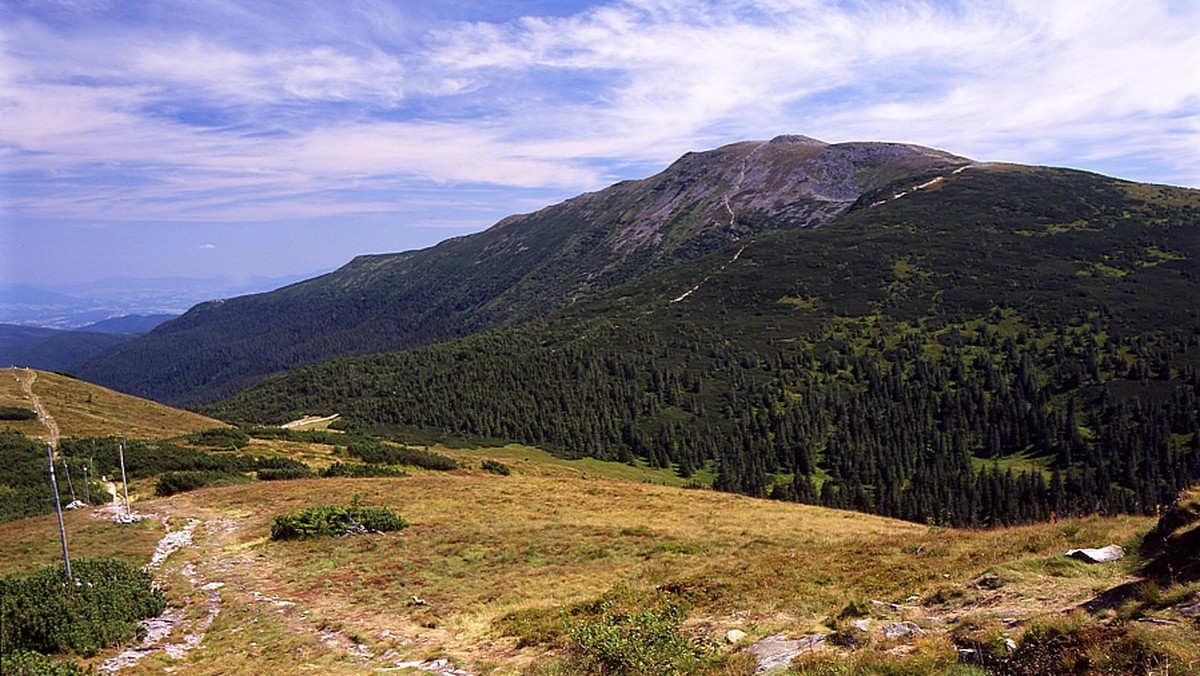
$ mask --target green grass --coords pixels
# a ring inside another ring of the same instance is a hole
[[[561,470],[584,477],[604,478],[668,486],[681,487],[694,483],[710,485],[715,475],[711,467],[702,468],[689,478],[682,478],[673,469],[655,468],[649,467],[643,459],[636,459],[633,465],[617,462],[597,460],[593,458],[563,459],[536,447],[519,444],[509,444],[504,446],[473,449],[450,449],[443,447],[431,447],[437,452],[459,458],[477,465],[485,459],[511,461],[511,468],[517,472],[525,471],[543,474],[550,468]]]

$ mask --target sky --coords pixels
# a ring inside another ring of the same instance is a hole
[[[624,2],[464,0],[0,0],[0,283],[86,284],[113,277],[283,276],[336,268],[359,254],[418,249],[625,179],[652,176],[682,154],[743,140],[802,133],[829,142],[878,140],[918,143],[976,159],[1074,167],[1134,180],[1200,187],[1200,2],[1191,0],[629,0]]]

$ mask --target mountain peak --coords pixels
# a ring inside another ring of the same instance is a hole
[[[333,273],[268,293],[197,307],[145,337],[128,342],[78,366],[77,374],[117,388],[166,401],[196,403],[232,393],[264,375],[340,356],[404,349],[539,317],[595,293],[665,267],[704,256],[734,242],[771,231],[821,226],[847,211],[865,193],[899,180],[923,181],[968,163],[966,159],[920,146],[883,143],[829,143],[797,134],[760,141],[745,141],[682,156],[659,174],[642,180],[625,181],[528,214],[508,217],[483,232],[450,240],[421,251],[360,257]],[[129,360],[139,361],[143,374],[131,373]]]

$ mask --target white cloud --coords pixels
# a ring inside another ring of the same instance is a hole
[[[215,244],[207,243],[199,246],[198,248],[202,250],[214,250],[217,248]]]
[[[377,2],[349,6],[249,5],[231,0],[213,7],[181,1],[167,6],[192,19],[207,10],[234,21],[121,23],[119,17],[56,31],[29,15],[0,27],[0,171],[37,177],[4,199],[10,215],[107,220],[263,220],[399,210],[385,195],[415,186],[485,184],[520,188],[551,187],[565,194],[601,187],[634,164],[639,176],[686,150],[781,133],[805,133],[831,141],[869,139],[924,143],[982,159],[1115,166],[1126,160],[1159,180],[1200,184],[1200,11],[1185,2],[1011,0],[1002,3],[904,2],[846,3],[817,0],[743,0],[731,3],[643,0],[605,4],[566,18],[530,17],[502,23],[465,23],[418,30],[395,5]]]

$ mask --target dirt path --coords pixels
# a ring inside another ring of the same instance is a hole
[[[365,672],[414,669],[439,676],[471,676],[444,658],[415,659],[387,647],[409,645],[414,649],[429,650],[428,640],[393,632],[394,641],[382,641],[384,646],[371,648],[322,616],[301,598],[291,598],[271,587],[264,561],[245,546],[245,518],[208,512],[192,515],[168,503],[155,505],[153,517],[159,519],[166,529],[145,569],[154,574],[160,586],[171,591],[172,604],[160,616],[141,622],[147,631],[144,641],[106,659],[96,670],[100,673],[114,673],[137,668],[141,660],[158,655],[180,661],[167,669],[187,673],[189,652],[201,647],[212,625],[224,611],[235,625],[222,631],[251,636],[257,626],[282,622],[292,636],[304,636],[323,653],[350,660]]]
[[[221,585],[202,585],[196,575],[192,563],[188,563],[179,571],[194,589],[207,593],[202,598],[202,613],[189,612],[190,602],[180,606],[169,606],[161,615],[141,622],[147,633],[141,644],[127,649],[105,660],[96,670],[100,673],[114,673],[134,666],[143,659],[163,651],[173,659],[181,659],[186,653],[200,645],[209,627],[221,611],[221,599],[218,590]],[[166,532],[157,545],[151,561],[142,568],[157,575],[165,561],[173,554],[183,548],[193,546],[193,535],[200,521],[196,519],[189,519],[183,528],[171,531],[167,517],[161,517]],[[178,630],[182,633],[182,642],[167,642]]]
[[[744,244],[734,255],[729,261],[719,267],[718,269],[706,276],[701,281],[679,296],[668,302],[672,304],[682,301],[696,291],[705,283],[711,279],[713,275],[723,272],[728,266],[738,260],[746,248]]]
[[[47,429],[47,435],[44,441],[56,448],[60,435],[60,431],[54,419],[43,405],[33,389],[33,384],[36,380],[38,375],[36,370],[25,368],[25,373],[21,380],[21,387],[24,394],[28,398],[37,414],[38,418]]]

